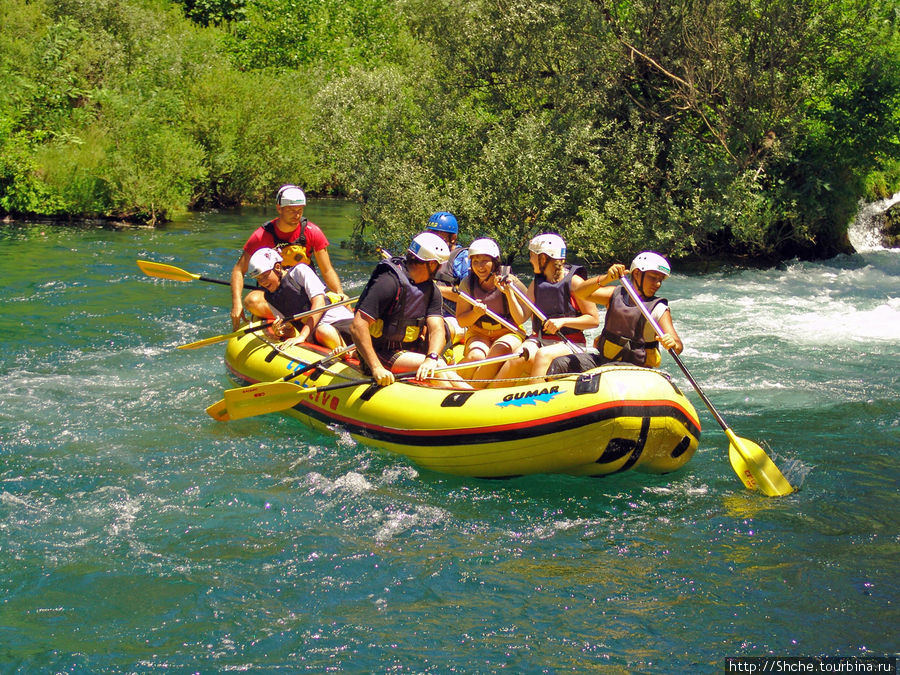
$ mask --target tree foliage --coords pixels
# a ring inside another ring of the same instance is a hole
[[[157,220],[183,208],[238,204],[265,198],[281,182],[302,183],[309,191],[350,196],[364,203],[357,241],[400,247],[436,210],[452,210],[463,225],[463,239],[492,235],[513,260],[538,231],[559,231],[579,257],[600,262],[627,258],[641,248],[656,248],[675,257],[714,254],[766,256],[831,255],[845,246],[845,231],[860,198],[900,189],[900,19],[890,6],[873,0],[623,0],[316,0],[182,0],[6,0],[0,7],[0,207],[8,213],[93,214]]]

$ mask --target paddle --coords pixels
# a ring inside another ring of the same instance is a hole
[[[511,284],[510,287],[519,298],[534,314],[544,324],[548,319],[544,313],[532,302],[524,292],[517,288],[515,284]],[[585,349],[574,343],[559,331],[555,334],[577,354],[585,354]]]
[[[668,351],[713,416],[725,432],[730,441],[729,458],[733,469],[748,489],[759,489],[768,496],[782,496],[793,493],[794,489],[761,447],[748,439],[737,436],[728,426],[691,375],[674,350]],[[658,336],[665,334],[628,280],[623,276],[620,281]]]
[[[290,382],[286,382],[282,380],[226,390],[225,395],[227,418],[218,414],[217,403],[206,410],[211,416],[219,421],[239,419],[283,410],[294,407],[305,396],[322,392],[375,383],[375,378],[365,378],[345,382],[309,388]],[[513,353],[479,361],[478,365],[503,362],[514,358],[518,358],[519,354]],[[442,366],[434,369],[434,372],[445,372],[463,368],[471,368],[474,362]],[[417,370],[396,375],[396,381],[407,380],[415,377]]]
[[[316,361],[312,362],[274,382],[274,383],[287,382],[313,369],[321,366],[336,359],[355,348],[355,345],[350,344]],[[226,400],[224,398],[206,408],[206,413],[218,421],[229,421],[230,417],[228,413]]]
[[[196,274],[188,272],[178,267],[166,264],[142,260],[138,260],[137,263],[140,269],[149,276],[170,280],[187,282],[197,280],[224,285],[230,286],[230,281],[209,278]]]
[[[235,337],[239,337],[251,333],[263,330],[273,323],[268,320],[256,326],[247,326],[227,334],[213,336],[208,338],[178,346],[177,349],[193,349],[212,344],[223,342]],[[284,323],[293,323],[293,322],[314,314],[324,312],[333,307],[349,304],[359,299],[355,297],[332,303],[321,308],[300,313],[284,319]]]
[[[519,328],[489,308],[484,306],[484,312],[486,314],[508,330],[523,338],[526,337],[525,333]],[[454,286],[452,291],[475,308],[478,301],[459,289],[458,286]]]

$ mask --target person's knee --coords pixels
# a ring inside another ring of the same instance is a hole
[[[248,293],[244,301],[245,308],[257,316],[265,318],[271,318],[273,314],[269,305],[261,291],[255,290]]]

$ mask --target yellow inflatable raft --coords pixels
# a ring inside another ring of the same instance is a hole
[[[629,470],[666,474],[687,464],[697,448],[701,425],[694,407],[662,371],[621,365],[611,365],[550,381],[466,392],[401,381],[383,388],[368,383],[299,397],[299,403],[284,412],[319,430],[344,429],[360,442],[408,457],[418,466],[434,471],[466,476],[498,478],[540,473],[598,476]],[[226,349],[226,366],[241,385],[278,380],[324,356],[326,351],[307,344],[273,343],[253,332],[230,340]],[[318,388],[364,377],[355,360],[337,361],[298,378],[294,382]]]

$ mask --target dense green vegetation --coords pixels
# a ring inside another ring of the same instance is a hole
[[[184,209],[267,201],[282,182],[300,183],[312,194],[349,196],[363,202],[359,237],[397,247],[436,209],[455,211],[468,236],[493,235],[513,257],[536,231],[559,231],[583,259],[607,261],[650,246],[673,255],[828,256],[840,250],[858,201],[900,190],[900,15],[887,3],[864,0],[678,0],[674,2],[597,0],[316,0],[5,0],[0,7],[0,213],[131,218],[155,222]]]

